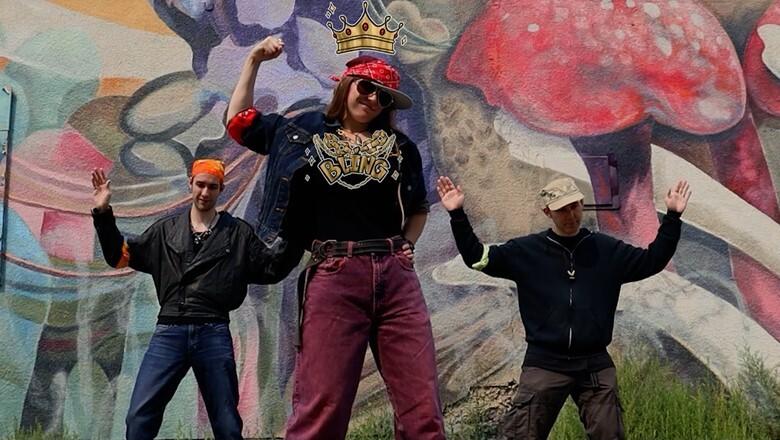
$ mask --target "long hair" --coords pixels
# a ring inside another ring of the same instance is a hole
[[[334,90],[332,98],[326,109],[325,114],[326,118],[333,120],[343,121],[347,111],[347,97],[352,83],[362,78],[355,76],[345,76],[339,81]],[[369,124],[369,129],[373,130],[382,129],[391,129],[396,130],[394,120],[395,109],[392,106],[382,110]]]

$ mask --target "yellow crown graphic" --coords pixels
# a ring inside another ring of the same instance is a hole
[[[337,43],[337,54],[359,50],[371,50],[393,54],[395,53],[394,44],[395,40],[398,36],[399,30],[403,27],[403,23],[399,22],[398,27],[394,30],[389,29],[387,25],[392,16],[386,16],[381,24],[375,22],[368,14],[367,8],[369,3],[365,1],[362,3],[363,11],[362,16],[353,24],[348,24],[346,16],[340,14],[339,18],[343,24],[342,29],[338,31],[334,29],[332,22],[328,21],[326,24],[332,31]]]

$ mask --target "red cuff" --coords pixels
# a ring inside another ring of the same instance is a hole
[[[238,113],[233,117],[230,120],[227,125],[227,130],[230,137],[240,144],[244,146],[244,132],[250,127],[254,121],[260,114],[257,109],[250,107]]]

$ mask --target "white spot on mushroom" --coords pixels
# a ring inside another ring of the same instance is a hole
[[[764,24],[757,29],[758,36],[764,44],[764,49],[762,52],[762,60],[765,66],[773,73],[775,77],[780,78],[780,25],[774,24]]]
[[[672,53],[672,44],[670,40],[664,37],[659,36],[655,38],[655,44],[662,53],[668,58]]]
[[[655,19],[660,17],[661,13],[660,8],[654,3],[644,3],[643,8],[644,12],[650,17]]]
[[[682,28],[682,27],[677,24],[673,24],[669,26],[669,28],[670,32],[677,38],[683,38],[684,36],[684,32]]]
[[[614,4],[613,6],[612,0],[602,0],[600,5],[602,9],[607,10],[613,10],[614,8]]]
[[[607,67],[611,65],[612,65],[614,60],[612,56],[607,55],[603,55],[602,57],[601,55],[599,62],[602,66]]]
[[[733,117],[733,107],[731,104],[732,100],[723,97],[711,96],[706,98],[699,100],[696,105],[697,112],[711,121],[730,121]]]
[[[626,35],[625,31],[621,30],[623,29],[617,29],[614,34],[617,39],[621,40],[625,39]]]
[[[701,29],[704,25],[704,20],[702,16],[696,13],[692,13],[690,17],[693,24]]]
[[[699,52],[699,51],[701,48],[701,46],[698,40],[694,40],[691,44],[691,46],[694,50],[695,52]]]
[[[676,8],[675,9],[679,7],[679,5],[678,1],[674,0],[670,0],[669,2],[669,6],[672,8]]]
[[[575,19],[575,28],[582,30],[588,29],[588,22],[586,18],[582,16],[577,16]]]
[[[539,31],[540,30],[540,26],[539,25],[535,23],[530,23],[527,28],[528,32],[530,32],[534,33]]]
[[[723,45],[725,41],[723,37],[719,35],[716,38],[716,44],[721,45]]]
[[[556,7],[555,10],[555,14],[554,21],[557,22],[561,22],[568,18],[569,12],[570,11],[566,8],[560,7]]]
[[[626,6],[629,8],[634,8],[636,5],[635,1],[633,0],[626,0]]]

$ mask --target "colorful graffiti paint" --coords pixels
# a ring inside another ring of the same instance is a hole
[[[689,370],[727,380],[739,372],[739,351],[748,348],[764,356],[770,366],[780,364],[780,215],[777,198],[780,181],[780,2],[768,0],[581,0],[566,2],[547,0],[371,0],[367,10],[378,17],[389,15],[405,23],[394,60],[402,70],[402,86],[418,105],[399,114],[399,126],[420,145],[429,186],[438,174],[452,174],[468,192],[467,208],[481,237],[494,243],[548,226],[533,191],[555,174],[569,174],[598,194],[609,181],[587,157],[612,155],[617,167],[620,210],[589,212],[587,224],[633,243],[646,244],[656,231],[665,188],[680,177],[690,180],[694,191],[680,248],[671,266],[659,276],[624,288],[617,318],[614,347],[620,350],[640,339],[666,357],[685,360]],[[228,164],[223,208],[253,222],[262,192],[263,158],[245,151],[226,136],[222,121],[231,91],[249,47],[269,34],[285,37],[285,54],[261,67],[255,93],[257,107],[265,112],[290,112],[320,107],[330,98],[331,75],[340,73],[350,54],[339,55],[326,23],[335,15],[360,16],[361,2],[271,0],[136,0],[110,3],[81,0],[0,0],[0,85],[14,91],[14,109],[6,167],[0,328],[6,342],[0,346],[0,431],[40,425],[49,432],[69,431],[83,438],[121,438],[130,391],[158,309],[149,277],[104,266],[91,224],[89,170],[98,166],[110,171],[120,229],[135,235],[157,219],[187,206],[186,170],[195,156],[218,155]],[[417,250],[417,267],[434,321],[443,401],[456,402],[475,384],[506,382],[517,375],[524,346],[514,287],[465,269],[451,239],[447,216],[430,191],[433,209]],[[289,405],[294,354],[295,284],[292,278],[274,286],[254,286],[245,304],[232,315],[246,436],[282,434]],[[169,406],[162,436],[205,435],[209,423],[193,377],[188,376]],[[365,408],[384,402],[382,380],[368,357],[356,407]]]

